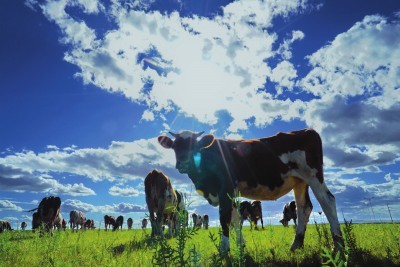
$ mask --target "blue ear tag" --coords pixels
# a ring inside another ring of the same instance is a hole
[[[193,158],[195,166],[197,169],[200,167],[201,159],[201,153],[197,152],[197,153],[193,155]]]

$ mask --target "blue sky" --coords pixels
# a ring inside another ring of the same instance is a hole
[[[4,0],[0,4],[0,218],[9,220],[15,228],[24,219],[30,228],[31,217],[22,210],[33,209],[44,196],[57,195],[62,198],[62,214],[68,219],[69,210],[78,209],[97,222],[106,214],[133,217],[135,226],[146,213],[143,180],[148,172],[155,168],[167,173],[175,186],[188,194],[191,212],[210,214],[212,222],[218,218],[218,210],[194,193],[189,179],[174,169],[175,161],[173,152],[162,148],[156,141],[157,136],[171,130],[177,132],[184,129],[212,133],[221,138],[255,138],[307,127],[315,128],[322,136],[324,148],[325,180],[336,197],[339,212],[356,221],[389,220],[388,204],[394,219],[400,220],[400,3],[395,0],[371,1],[302,1],[298,0],[248,1],[197,1],[170,0],[166,1],[82,0],[28,0],[24,1]],[[263,202],[264,222],[277,224],[284,204],[294,197],[290,194],[276,201]],[[313,197],[315,215],[321,209]]]

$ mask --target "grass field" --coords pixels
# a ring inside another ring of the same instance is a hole
[[[243,234],[247,244],[243,251],[236,245],[235,240],[231,240],[231,251],[227,257],[221,258],[218,253],[219,228],[201,229],[196,232],[184,233],[181,238],[153,241],[149,238],[150,228],[145,231],[139,229],[118,231],[91,230],[74,232],[68,231],[55,231],[53,236],[47,235],[40,237],[38,233],[30,231],[13,231],[0,234],[0,266],[152,266],[170,261],[167,266],[219,266],[223,265],[234,266],[320,266],[330,258],[324,254],[331,254],[331,250],[323,250],[330,242],[327,225],[314,225],[310,224],[307,229],[304,248],[293,252],[288,251],[294,235],[294,227],[285,228],[281,226],[266,226],[265,230],[251,231],[248,226],[243,228]],[[348,249],[346,250],[348,266],[400,266],[400,224],[351,224],[349,228],[343,225],[343,232],[347,234]],[[210,238],[210,234],[214,236],[214,241]]]

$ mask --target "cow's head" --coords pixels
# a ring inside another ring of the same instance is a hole
[[[165,148],[174,150],[176,158],[176,169],[181,173],[189,173],[192,168],[197,166],[198,167],[200,159],[197,156],[199,151],[212,145],[215,139],[213,135],[209,134],[205,135],[199,140],[196,139],[205,132],[201,132],[197,133],[190,131],[183,131],[178,134],[172,132],[168,132],[176,139],[173,140],[167,136],[163,135],[158,137],[158,142]]]

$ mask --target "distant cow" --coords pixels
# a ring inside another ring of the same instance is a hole
[[[142,223],[142,227],[140,228],[145,229],[147,228],[148,220],[145,218],[143,218]]]
[[[166,221],[168,223],[169,231],[169,235],[172,236],[174,231],[177,230],[175,226],[177,226],[176,221],[178,201],[178,198],[169,178],[161,172],[156,170],[152,170],[154,171],[149,172],[144,181],[145,187],[146,202],[147,204],[150,216],[150,222],[152,227],[152,231],[151,236],[153,237],[157,235],[163,235],[162,226]]]
[[[132,218],[128,218],[127,221],[127,223],[128,229],[132,229],[133,221],[133,219]]]
[[[2,233],[6,231],[10,231],[14,229],[11,228],[11,226],[9,222],[5,220],[1,220],[0,223],[0,233]]]
[[[34,229],[41,225],[43,225],[45,230],[50,231],[52,231],[57,217],[59,216],[61,204],[61,199],[58,197],[53,196],[49,196],[42,199],[37,208],[27,211],[29,212],[38,210],[33,215],[33,221],[32,228]]]
[[[259,201],[254,201],[250,203],[249,201],[241,201],[239,210],[241,217],[241,223],[243,224],[244,220],[249,220],[250,222],[251,229],[253,228],[253,224],[255,225],[255,229],[259,229],[257,224],[258,220],[261,220],[262,228],[263,230],[264,228],[263,223],[261,202]]]
[[[73,231],[76,227],[77,230],[79,225],[81,230],[82,229],[86,221],[86,218],[84,212],[76,210],[74,210],[70,212],[70,219],[69,224],[70,222],[70,227]]]
[[[303,246],[306,227],[312,208],[308,188],[311,188],[329,221],[335,248],[340,249],[344,244],[337,215],[335,198],[325,185],[323,173],[323,154],[321,136],[313,129],[304,129],[297,131],[277,134],[269,137],[249,140],[229,140],[217,139],[213,134],[208,134],[199,139],[203,132],[197,133],[190,131],[183,131],[179,133],[168,132],[176,139],[164,135],[158,136],[158,142],[165,148],[174,150],[176,158],[176,169],[181,173],[187,174],[194,184],[197,192],[208,200],[211,205],[219,207],[220,222],[222,229],[221,243],[220,250],[225,253],[229,250],[229,224],[236,226],[240,223],[237,211],[233,206],[233,198],[239,195],[248,198],[258,200],[275,200],[293,190],[298,210],[299,222],[291,248],[292,251]],[[243,240],[239,228],[237,241]]]
[[[116,221],[114,216],[105,215],[104,218],[105,230],[107,231],[109,225],[111,227],[112,226],[114,230],[115,224],[116,226]]]
[[[92,229],[96,228],[94,226],[94,220],[90,219],[87,219],[85,223],[84,224],[84,229]]]
[[[279,221],[281,222],[283,226],[287,227],[290,220],[293,219],[295,226],[297,226],[296,220],[297,220],[296,204],[295,201],[291,201],[290,203],[286,203],[283,210],[283,219]]]
[[[198,215],[195,213],[192,214],[193,227],[201,228],[203,224],[203,219],[201,215]]]
[[[203,217],[203,225],[204,229],[208,229],[209,225],[209,217],[206,213]]]
[[[115,226],[114,226],[113,230],[116,230],[120,228],[122,231],[124,221],[124,217],[121,215],[117,217]]]
[[[21,230],[25,231],[24,230],[26,229],[27,225],[27,224],[24,220],[21,224]]]

